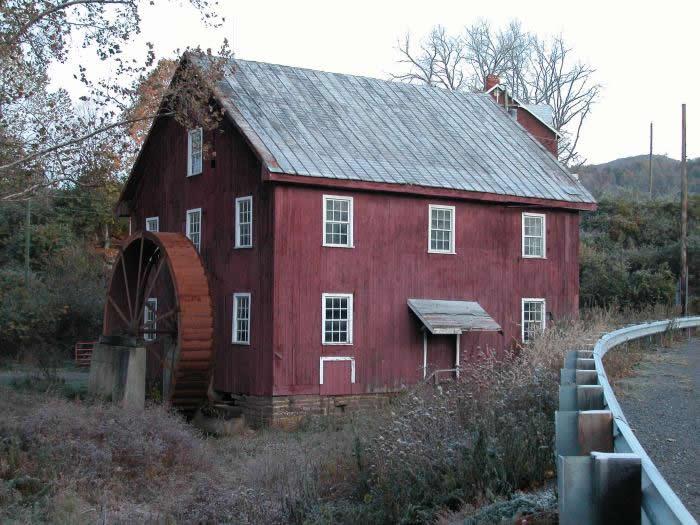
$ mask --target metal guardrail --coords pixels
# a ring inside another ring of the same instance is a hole
[[[697,525],[697,523],[662,476],[633,433],[615,396],[602,363],[603,356],[611,349],[630,341],[678,329],[696,328],[700,326],[700,316],[653,322],[626,327],[604,335],[596,343],[593,350],[574,351],[567,355],[565,366],[561,373],[560,408],[556,415],[556,438],[560,523],[634,523]]]

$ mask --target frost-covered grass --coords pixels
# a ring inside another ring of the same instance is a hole
[[[398,523],[460,522],[481,507],[539,489],[554,475],[553,440],[558,374],[565,352],[624,322],[616,313],[598,311],[584,314],[581,321],[560,321],[528,347],[498,358],[487,351],[461,375],[461,381],[436,387],[421,385],[401,394],[385,409],[353,415],[345,420],[323,419],[311,421],[295,433],[268,429],[220,439],[204,437],[181,418],[158,406],[150,406],[143,412],[129,412],[110,405],[65,398],[58,392],[0,387],[0,522],[33,523],[221,523]],[[662,318],[663,314],[651,312],[645,318]]]

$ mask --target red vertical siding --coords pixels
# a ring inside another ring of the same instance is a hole
[[[558,154],[558,140],[556,134],[539,120],[526,110],[522,109],[517,109],[517,122],[520,124],[551,153],[556,157]]]
[[[205,159],[202,175],[186,177],[187,131],[172,120],[163,120],[153,129],[137,168],[143,175],[133,204],[132,227],[136,230],[144,228],[145,217],[160,216],[160,231],[185,232],[186,209],[202,208],[202,230],[201,255],[208,273],[215,313],[215,344],[216,348],[215,389],[258,395],[270,395],[272,382],[272,307],[271,303],[272,245],[271,222],[272,192],[261,183],[261,165],[241,136],[229,123],[223,121],[221,129],[205,135],[205,140],[216,154],[216,164],[213,168],[210,159]],[[251,292],[251,345],[231,344],[232,296],[233,292]],[[253,249],[234,249],[234,198],[253,195]]]
[[[356,389],[365,392],[393,391],[422,378],[423,341],[419,323],[406,307],[408,297],[478,301],[503,327],[504,334],[464,334],[461,339],[461,360],[473,359],[486,348],[504,349],[520,338],[521,298],[543,296],[554,319],[576,315],[578,303],[578,213],[547,209],[547,259],[522,259],[521,254],[521,218],[524,208],[462,201],[440,201],[417,197],[364,192],[339,192],[336,188],[331,193],[354,196],[354,249],[322,247],[322,189],[287,186],[275,187],[275,248],[274,327],[274,390],[275,394],[318,393],[319,356],[351,356],[356,359]],[[325,292],[354,293],[354,344],[342,346],[328,346],[321,344],[321,294]],[[456,255],[427,254],[428,204],[435,202],[456,206]],[[428,360],[450,369],[454,362],[454,338],[429,338]]]
[[[202,175],[186,178],[187,133],[176,123],[166,120],[159,123],[149,139],[137,168],[142,174],[132,217],[134,229],[142,229],[146,217],[159,216],[161,230],[184,232],[186,209],[202,208],[202,257],[209,275],[215,309],[215,389],[253,395],[368,393],[394,391],[423,378],[423,338],[419,323],[407,307],[408,297],[478,301],[503,327],[504,334],[464,334],[461,338],[461,362],[477,359],[481,351],[507,348],[520,338],[520,313],[522,297],[544,297],[555,319],[578,314],[578,212],[557,209],[537,210],[547,214],[547,259],[521,258],[521,215],[525,207],[364,191],[322,190],[318,188],[262,181],[261,165],[239,133],[227,123],[207,138],[217,154],[215,168],[207,158]],[[322,197],[324,193],[354,196],[354,249],[322,247]],[[325,292],[353,293],[354,344],[326,346],[321,343],[321,294]],[[431,202],[456,206],[456,255],[427,253],[428,206]],[[251,292],[251,345],[231,344],[232,293]],[[234,249],[234,198],[253,195],[253,249]],[[429,336],[428,368],[453,368],[456,344],[454,336]],[[348,385],[350,361],[326,361],[328,383],[319,384],[321,356],[355,358],[355,384]]]

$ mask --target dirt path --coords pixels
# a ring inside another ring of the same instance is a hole
[[[648,354],[637,369],[637,375],[618,382],[615,390],[626,417],[641,443],[666,480],[697,520],[700,516],[700,338],[685,341],[672,348],[660,348]]]

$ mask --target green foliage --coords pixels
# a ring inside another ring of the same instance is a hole
[[[50,289],[34,274],[30,274],[29,284],[25,284],[23,271],[10,268],[2,268],[0,272],[0,353],[7,355],[16,355],[22,347],[28,347],[40,344],[48,334],[54,333],[57,320],[57,313],[53,308],[53,295]]]
[[[580,260],[580,294],[583,305],[632,307],[637,309],[656,304],[670,304],[674,302],[680,270],[680,202],[673,200],[632,199],[618,196],[601,198],[597,212],[585,215],[582,221]],[[700,253],[700,232],[697,227],[700,214],[700,196],[693,195],[689,201],[689,279],[691,290],[691,299],[697,295],[694,285],[696,276],[700,274],[697,257]]]
[[[99,188],[84,188],[80,186],[62,189],[32,200],[30,266],[30,283],[24,283],[24,266],[26,223],[26,202],[6,203],[0,207],[0,337],[0,354],[13,357],[21,350],[39,349],[45,342],[67,350],[79,339],[93,339],[99,333],[109,268],[101,249],[95,248],[103,243],[104,228],[109,227],[121,234],[121,225],[114,224],[112,209],[118,186],[107,182]]]

